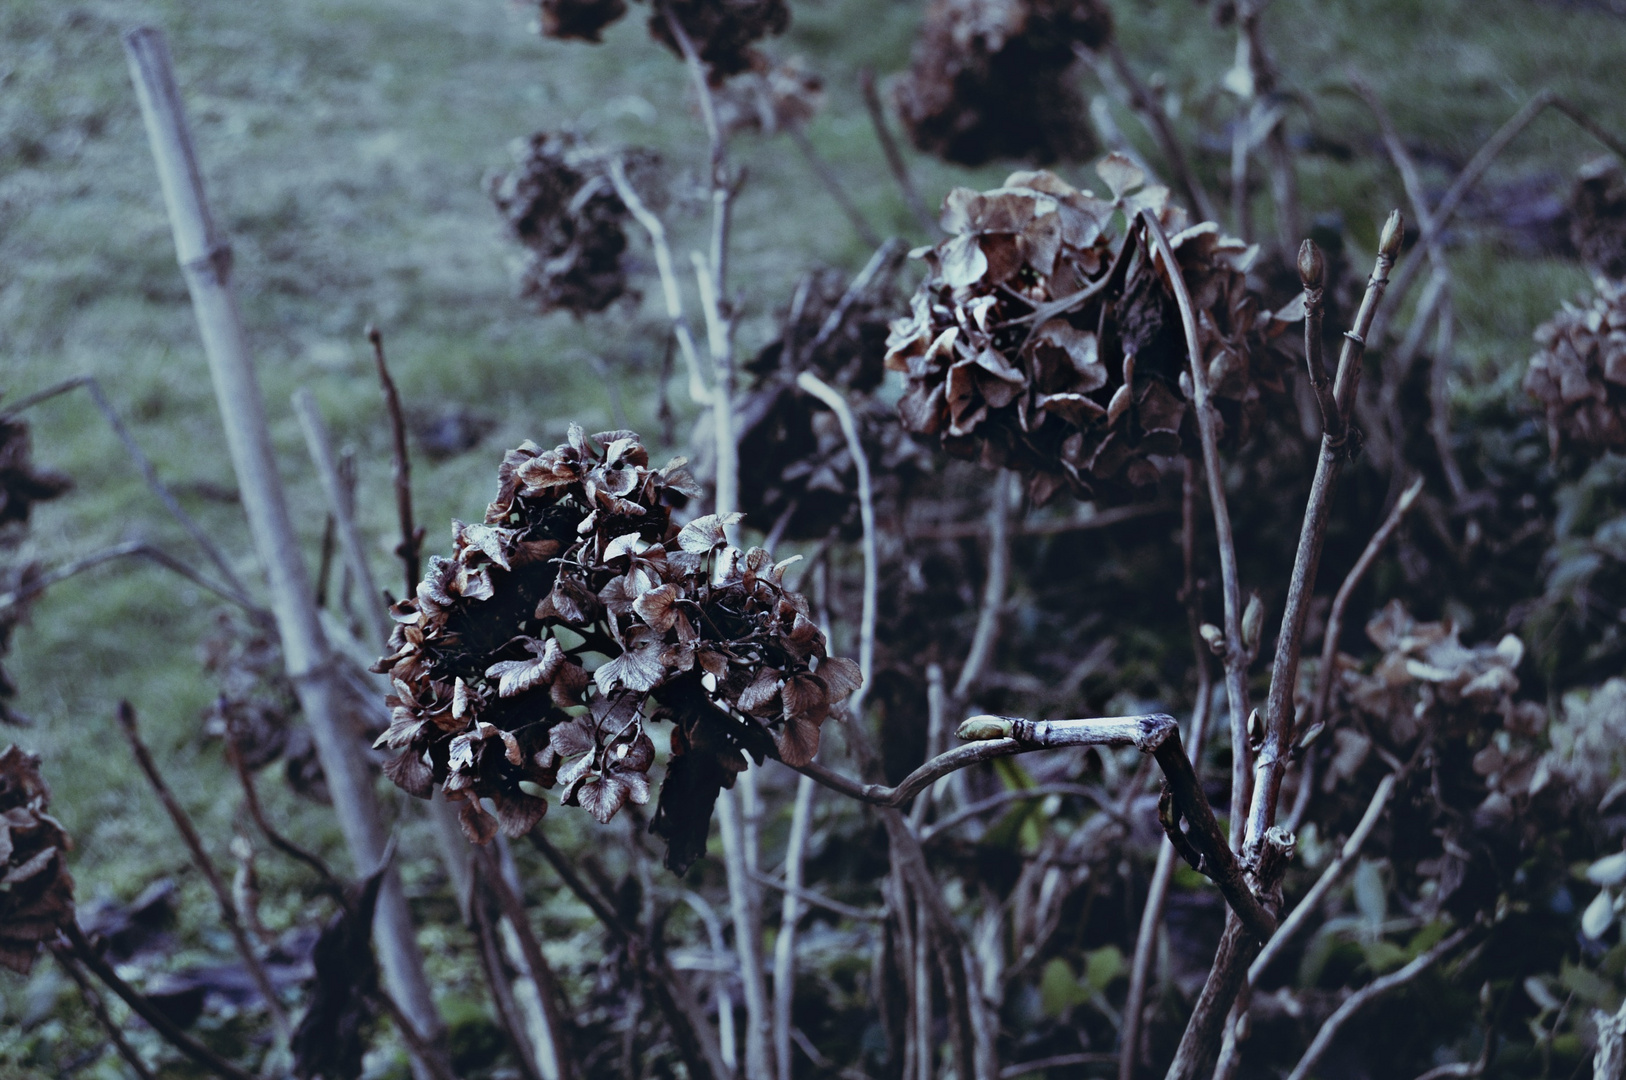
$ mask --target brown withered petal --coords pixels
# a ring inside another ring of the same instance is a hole
[[[499,679],[498,695],[502,698],[510,698],[551,682],[565,661],[564,653],[556,640],[550,637],[545,641],[527,640],[523,647],[534,655],[532,659],[500,662],[489,667],[485,673],[487,677]]]
[[[591,720],[584,717],[553,727],[548,733],[550,747],[562,757],[572,757],[576,755],[590,752],[596,748],[595,726]]]
[[[495,839],[499,826],[497,821],[480,806],[477,799],[471,795],[463,799],[459,812],[459,823],[466,838],[477,845],[485,846]]]
[[[614,773],[587,777],[574,790],[572,798],[602,824],[607,824],[626,803],[632,793],[631,785]]]
[[[407,793],[419,799],[430,799],[433,788],[433,772],[422,759],[421,751],[409,748],[403,753],[387,761],[383,767],[385,776]]]
[[[862,674],[858,664],[853,660],[842,657],[827,657],[819,663],[817,673],[825,682],[829,701],[833,703],[843,701],[862,686]]]
[[[546,813],[548,804],[545,800],[521,793],[511,793],[499,791],[490,796],[498,824],[503,834],[512,839],[517,839],[530,832]]]
[[[811,763],[817,754],[821,739],[821,730],[819,724],[807,718],[795,718],[774,727],[772,732],[777,753],[781,761],[792,767],[799,767]]]
[[[651,691],[663,678],[664,668],[661,662],[662,645],[658,636],[647,627],[636,626],[627,632],[626,650],[620,655],[601,665],[594,673],[594,679],[601,692],[607,694],[618,687],[636,691]]]
[[[733,513],[723,516],[713,514],[699,517],[684,526],[677,536],[677,543],[682,551],[699,554],[706,554],[727,542],[724,533],[725,528],[741,521],[744,515]]]
[[[663,634],[674,626],[680,612],[677,605],[681,593],[675,584],[668,584],[644,593],[633,603],[633,611],[655,632]]]
[[[783,713],[786,720],[805,719],[819,724],[828,715],[829,695],[826,683],[818,675],[799,673],[786,679],[780,693],[783,704]]]
[[[751,715],[767,717],[777,714],[780,710],[779,700],[782,681],[774,671],[765,669],[758,676],[739,696],[736,706],[742,711]]]
[[[565,662],[558,671],[551,685],[550,693],[553,703],[561,708],[583,704],[582,696],[589,684],[590,679],[583,667],[571,662]]]

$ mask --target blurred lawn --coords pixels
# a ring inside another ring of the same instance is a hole
[[[263,4],[9,0],[0,6],[0,388],[21,395],[75,374],[96,374],[162,473],[253,581],[258,577],[238,507],[202,495],[234,484],[117,32],[147,22],[167,30],[216,211],[235,244],[238,285],[291,498],[311,553],[322,525],[321,503],[287,399],[300,384],[316,390],[337,437],[360,452],[362,524],[375,539],[379,579],[400,590],[389,554],[388,437],[360,328],[380,324],[408,407],[430,415],[462,406],[494,424],[477,449],[439,461],[416,458],[416,495],[431,552],[444,548],[448,518],[479,515],[502,447],[561,436],[568,420],[609,427],[613,409],[593,356],[615,372],[632,426],[655,433],[652,388],[664,341],[651,278],[643,302],[588,321],[536,316],[514,297],[514,253],[482,189],[482,174],[508,164],[507,143],[540,127],[574,126],[599,141],[657,148],[681,177],[666,208],[680,254],[699,240],[706,215],[696,182],[702,154],[681,68],[645,35],[639,6],[597,47],[543,41],[527,29],[534,11],[505,0],[285,0]],[[1340,211],[1353,240],[1370,248],[1376,221],[1404,198],[1360,102],[1340,89],[1352,64],[1378,85],[1438,195],[1454,170],[1533,92],[1549,86],[1573,98],[1612,130],[1626,132],[1626,20],[1582,6],[1514,0],[1276,0],[1266,19],[1288,85],[1305,95],[1294,125],[1347,152],[1305,155],[1301,172],[1306,213]],[[38,726],[16,738],[44,756],[58,814],[80,843],[72,862],[82,897],[130,896],[164,873],[184,881],[189,910],[206,922],[210,903],[114,732],[112,706],[122,696],[138,707],[160,761],[223,860],[237,801],[216,749],[199,739],[199,713],[213,697],[196,646],[215,621],[213,600],[156,569],[103,568],[52,590],[18,638],[11,666]],[[830,100],[810,133],[876,226],[920,239],[882,166],[856,89],[858,69],[901,70],[922,5],[891,0],[802,0],[777,54],[803,53],[826,78]],[[743,349],[761,344],[801,272],[817,262],[855,268],[868,253],[789,143],[743,136],[734,147],[750,178],[738,205],[733,280],[744,296]],[[34,409],[36,457],[75,476],[77,491],[39,511],[27,555],[51,563],[135,536],[193,556],[85,398],[70,395]],[[1459,393],[1513,384],[1535,324],[1586,281],[1574,263],[1517,249],[1494,225],[1466,223],[1458,234]],[[1188,0],[1115,2],[1125,52],[1164,87],[1214,192],[1223,191],[1231,101],[1214,87],[1233,58],[1232,38]],[[1598,148],[1556,113],[1537,122],[1491,172],[1490,185],[1550,196]],[[339,852],[329,815],[265,784],[273,815],[308,842]],[[916,181],[931,202],[955,183],[992,186],[1008,166],[968,171],[917,161]],[[29,1008],[19,979],[0,977],[8,1023]],[[408,865],[417,893],[435,890],[434,870],[424,861]],[[298,875],[266,859],[268,897]],[[267,912],[275,928],[302,917],[296,905]],[[1142,143],[1140,125],[1118,108],[1119,126]],[[185,940],[210,944],[195,925]]]

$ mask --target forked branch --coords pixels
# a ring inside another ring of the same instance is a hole
[[[1032,751],[1076,746],[1133,747],[1156,758],[1165,775],[1167,803],[1172,811],[1162,813],[1164,827],[1195,867],[1213,879],[1249,931],[1264,941],[1276,930],[1276,920],[1254,896],[1206,798],[1180,740],[1177,721],[1166,713],[1106,718],[1032,721],[1024,719],[987,715],[973,716],[960,725],[959,736],[972,741],[923,763],[895,787],[855,781],[813,762],[796,770],[852,798],[886,808],[900,807],[941,777],[980,762]],[[1179,828],[1180,820],[1191,826],[1188,832]]]

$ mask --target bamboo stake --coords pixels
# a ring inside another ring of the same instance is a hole
[[[261,394],[231,283],[229,243],[212,219],[164,36],[153,28],[128,31],[124,42],[171,222],[178,259],[188,283],[250,529],[267,576],[287,669],[311,726],[340,825],[356,866],[379,865],[385,851],[385,832],[362,747],[345,721],[329,648],[323,634],[276,467]],[[375,922],[376,943],[389,988],[417,1029],[439,1049],[443,1027],[431,996],[397,870],[390,868],[382,885]]]

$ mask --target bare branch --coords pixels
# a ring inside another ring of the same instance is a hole
[[[1351,995],[1319,1028],[1314,1039],[1289,1076],[1288,1080],[1305,1080],[1335,1039],[1344,1024],[1357,1012],[1373,1000],[1412,981],[1454,950],[1473,933],[1473,927],[1465,927],[1455,932],[1397,971],[1381,977]]]
[[[315,467],[349,571],[360,589],[365,624],[375,646],[382,648],[391,636],[391,624],[382,593],[376,585],[356,523],[352,498],[340,474],[327,429],[316,400],[308,389],[301,387],[292,394],[292,402],[303,432],[309,454]]]
[[[158,548],[141,541],[133,541],[112,546],[70,561],[23,582],[16,590],[0,594],[0,612],[26,602],[57,583],[112,561],[128,557],[142,558],[181,576],[224,600],[241,606],[253,619],[266,615],[264,611],[228,589],[204,577],[183,561]]]
[[[143,995],[130,986],[97,951],[76,922],[71,920],[61,929],[66,941],[52,947],[59,957],[68,956],[83,964],[163,1038],[183,1054],[211,1073],[225,1080],[256,1080],[251,1073],[228,1061],[190,1036],[171,1021]]]
[[[659,217],[650,210],[630,183],[621,158],[612,158],[609,163],[609,174],[618,196],[649,236],[653,250],[668,317],[689,375],[689,391],[691,400],[700,405],[710,404],[711,394],[701,368],[693,336],[684,309],[679,285],[665,228]]]
[[[272,847],[289,857],[304,864],[317,874],[325,891],[343,903],[344,885],[320,857],[285,837],[269,823],[259,799],[252,771],[248,769],[236,749],[228,731],[225,752],[228,760],[236,772],[244,791],[244,803],[256,825]]]
[[[1006,789],[979,801],[960,808],[919,829],[922,844],[926,844],[964,822],[1013,802],[1056,795],[1079,797],[1089,800],[1108,813],[1116,816],[1116,808],[1106,794],[1097,788],[1074,783],[1053,782],[1038,784],[1031,787]]]
[[[663,957],[651,954],[636,931],[622,922],[611,904],[580,876],[570,861],[536,828],[526,836],[558,875],[567,888],[586,904],[619,944],[627,948],[629,957],[642,969],[657,1005],[661,1011],[685,1064],[697,1080],[726,1080],[732,1073],[725,1064],[709,1025],[692,999],[687,986],[682,983]]]
[[[392,441],[392,470],[401,540],[395,551],[402,561],[406,585],[403,597],[413,597],[420,578],[420,553],[424,532],[415,525],[411,489],[411,467],[405,416],[400,397],[386,362],[382,334],[376,326],[369,324],[366,328],[366,335],[372,347],[375,366],[390,422]]]
[[[570,1010],[564,991],[544,957],[521,900],[509,885],[490,849],[476,847],[475,866],[480,884],[491,891],[518,941],[522,958],[529,977],[536,989],[551,1051],[553,1075],[558,1080],[570,1080],[575,1074],[575,1066],[568,1049],[568,1030],[566,1018]]]
[[[1174,871],[1176,854],[1172,841],[1166,838],[1160,847],[1138,929],[1120,1040],[1119,1080],[1133,1080],[1140,1058],[1140,1039],[1146,991],[1149,981],[1158,926],[1161,922]],[[1200,635],[1200,601],[1195,564],[1197,479],[1194,464],[1189,458],[1184,462],[1182,506],[1182,549],[1183,571],[1182,598],[1187,610],[1188,631],[1196,664],[1198,687],[1190,728],[1190,743],[1194,774],[1200,765],[1212,710],[1212,686],[1207,647]]]
[[[104,1002],[80,966],[66,950],[55,953],[62,968],[66,970],[79,989],[88,1008],[108,1036],[118,1054],[128,1063],[140,1080],[156,1080],[153,1073],[124,1037],[122,1030],[109,1013]]]
[[[766,874],[757,873],[751,876],[762,884],[812,906],[822,908],[847,918],[862,921],[883,921],[887,916],[884,911],[861,908],[831,899],[816,891],[774,878]]]
[[[1482,177],[1497,156],[1548,107],[1552,107],[1569,118],[1589,134],[1622,158],[1626,160],[1626,142],[1605,129],[1573,103],[1548,89],[1537,93],[1486,142],[1463,169],[1433,210],[1434,229],[1443,230],[1447,228],[1468,193]],[[1401,301],[1422,269],[1427,249],[1425,245],[1422,253],[1414,253],[1397,268],[1389,301],[1374,321],[1373,340],[1381,340]]]
[[[863,704],[873,673],[878,584],[877,534],[869,463],[861,443],[852,411],[844,396],[809,371],[802,371],[797,378],[798,386],[826,404],[836,415],[855,465],[863,540],[864,569],[859,648],[859,662],[863,683],[848,702],[849,714],[856,718],[862,716]]]
[[[1264,972],[1316,912],[1322,899],[1341,878],[1381,818],[1396,785],[1396,775],[1391,773],[1381,780],[1359,823],[1342,847],[1338,855],[1324,870],[1321,876],[1286,918],[1249,967],[1248,985],[1255,984]]]
[[[865,66],[859,73],[860,84],[867,111],[891,173],[898,185],[905,201],[921,230],[929,236],[936,235],[938,227],[914,185],[905,162],[886,120],[873,69]]]
[[[1166,114],[1149,89],[1132,67],[1115,39],[1109,39],[1105,47],[1108,63],[1104,64],[1096,53],[1082,46],[1075,46],[1075,52],[1100,74],[1110,71],[1123,86],[1130,106],[1142,120],[1156,141],[1183,196],[1202,220],[1217,220],[1213,202],[1189,165],[1182,145],[1174,132]]]
[[[1007,471],[999,474],[991,486],[992,497],[988,515],[989,549],[985,584],[971,645],[952,692],[954,702],[963,707],[992,658],[1009,578],[1009,523],[1014,474]]]
[[[33,405],[76,388],[83,388],[124,448],[150,490],[219,570],[226,584],[225,591],[217,586],[208,586],[246,609],[258,622],[269,622],[270,615],[251,601],[246,587],[223,552],[205,529],[183,509],[109,401],[97,379],[92,376],[79,376],[23,398],[0,412],[0,418],[10,417]]]
[[[870,246],[879,246],[882,241],[880,234],[872,226],[841,183],[839,176],[818,152],[805,131],[799,125],[789,125],[783,131],[796,146],[804,160],[861,239]]]
[[[1454,316],[1451,301],[1451,277],[1440,229],[1427,205],[1427,199],[1417,167],[1375,89],[1359,75],[1351,75],[1352,84],[1377,119],[1386,148],[1396,167],[1421,230],[1427,256],[1433,271],[1438,301],[1437,314],[1439,330],[1433,362],[1430,429],[1441,464],[1454,497],[1460,503],[1469,494],[1461,471],[1450,449],[1449,434],[1449,402],[1447,386]],[[1399,449],[1397,440],[1394,465],[1399,466]]]
[[[1295,558],[1273,663],[1266,709],[1264,739],[1254,767],[1254,793],[1248,816],[1244,851],[1255,857],[1267,831],[1275,825],[1280,788],[1295,727],[1292,694],[1297,679],[1302,641],[1330,512],[1331,497],[1344,461],[1344,433],[1324,432]],[[1366,335],[1400,243],[1404,220],[1396,210],[1386,223],[1375,266],[1353,329],[1347,333],[1333,386],[1333,398],[1346,433]]]
[[[196,866],[215,895],[223,921],[251,978],[261,995],[278,1034],[279,1041],[285,1044],[292,1034],[288,1016],[241,922],[229,888],[220,876],[189,816],[172,793],[138,732],[136,714],[128,702],[120,701],[116,713],[118,724],[130,745],[137,763],[183,840]]]
[[[1224,486],[1218,443],[1219,416],[1209,397],[1208,376],[1192,298],[1166,235],[1155,215],[1142,211],[1140,217],[1160,254],[1181,313],[1209,496],[1215,525],[1221,573],[1226,648],[1223,660],[1230,711],[1233,761],[1230,833],[1232,847],[1240,849],[1250,784],[1247,721],[1249,702],[1247,672],[1250,656],[1241,632],[1241,601],[1235,544]]]
[[[1423,480],[1420,476],[1408,486],[1373,536],[1345,578],[1332,603],[1324,632],[1322,654],[1318,670],[1313,712],[1311,718],[1312,725],[1324,723],[1329,702],[1343,620],[1354,591],[1374,563],[1382,549],[1397,529],[1422,488]]]

